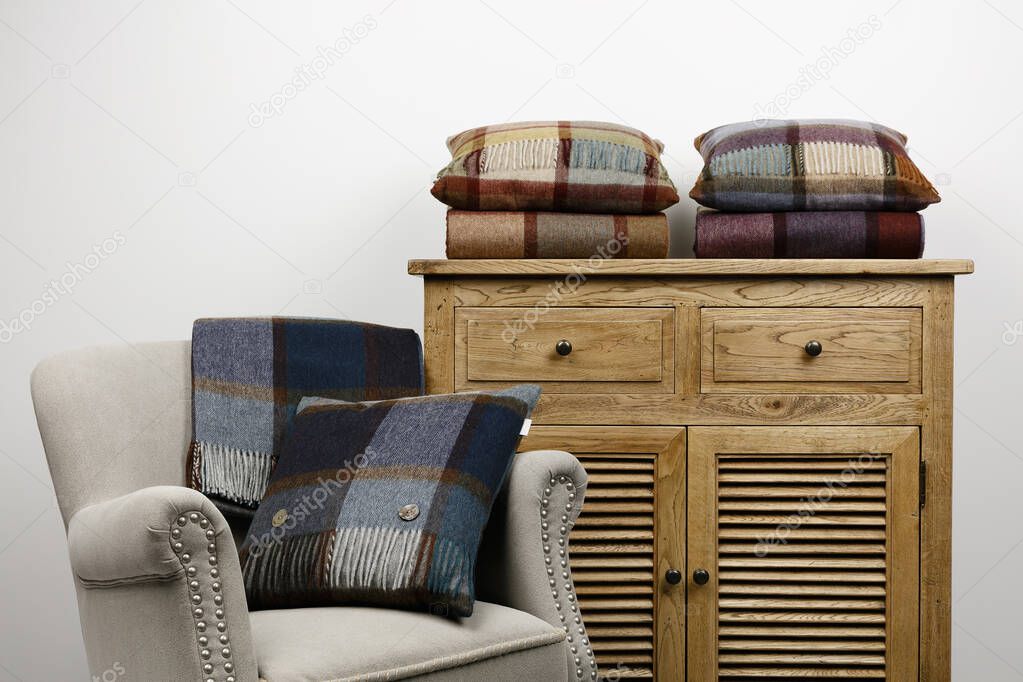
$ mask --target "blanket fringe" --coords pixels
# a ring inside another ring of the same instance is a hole
[[[530,170],[554,168],[557,164],[559,141],[554,139],[521,139],[483,147],[480,156],[480,169],[481,173],[512,170]]]
[[[194,448],[197,453],[204,484],[203,492],[211,493],[242,504],[257,504],[262,498],[268,484],[272,469],[272,456],[267,453],[228,447],[219,444],[199,441],[195,443]]]

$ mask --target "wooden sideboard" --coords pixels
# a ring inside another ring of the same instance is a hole
[[[583,512],[570,537],[572,578],[598,663],[609,679],[722,680],[838,678],[945,681],[950,680],[953,276],[973,272],[970,260],[689,260],[418,260],[409,262],[409,273],[424,276],[426,385],[431,393],[486,389],[524,382],[540,383],[545,389],[522,449],[565,449],[579,457],[591,477]]]

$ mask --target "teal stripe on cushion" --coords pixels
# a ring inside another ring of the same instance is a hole
[[[761,176],[792,176],[790,145],[784,144],[767,145],[728,152],[715,157],[708,165],[713,176],[744,176],[748,177]]]
[[[569,168],[584,168],[596,170],[621,171],[636,174],[645,175],[648,159],[644,150],[633,147],[602,141],[583,139],[574,139],[572,143],[569,162]]]

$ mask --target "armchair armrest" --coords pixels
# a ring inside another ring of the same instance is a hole
[[[589,680],[597,678],[597,668],[590,642],[580,614],[570,569],[568,536],[581,510],[588,476],[574,455],[560,451],[532,451],[517,454],[507,482],[490,519],[480,557],[479,588],[481,598],[528,612],[564,630],[566,634],[566,680]]]
[[[160,486],[147,488],[81,509],[69,520],[68,541],[90,666],[94,676],[122,669],[128,679],[172,679],[223,682],[256,681],[257,673],[242,575],[232,532],[219,510],[201,493],[184,487]]]

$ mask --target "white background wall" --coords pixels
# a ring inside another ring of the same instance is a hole
[[[27,375],[38,360],[56,351],[86,345],[186,338],[197,316],[276,314],[338,316],[421,328],[421,283],[404,273],[407,258],[443,256],[443,207],[427,193],[434,172],[446,163],[445,137],[467,127],[512,119],[594,119],[625,122],[665,141],[666,165],[684,195],[700,165],[690,140],[708,127],[748,118],[774,101],[786,116],[874,118],[909,133],[912,153],[945,198],[927,211],[929,257],[973,257],[978,274],[960,280],[957,307],[954,648],[955,679],[994,681],[1023,679],[1020,577],[1023,573],[1023,434],[1019,427],[1023,334],[1019,160],[1023,154],[1023,99],[1019,86],[1023,39],[1023,6],[1011,0],[716,1],[541,2],[370,0],[351,2],[243,0],[0,0],[0,322],[32,317],[30,329],[0,336],[0,682],[87,679],[64,537],[30,405]],[[362,35],[340,59],[256,127],[251,106],[272,99],[301,67],[316,68],[317,49],[348,35]],[[694,205],[688,198],[670,211],[675,255],[689,255]],[[73,291],[33,305],[71,267],[78,273]],[[829,76],[805,75],[818,60]]]

